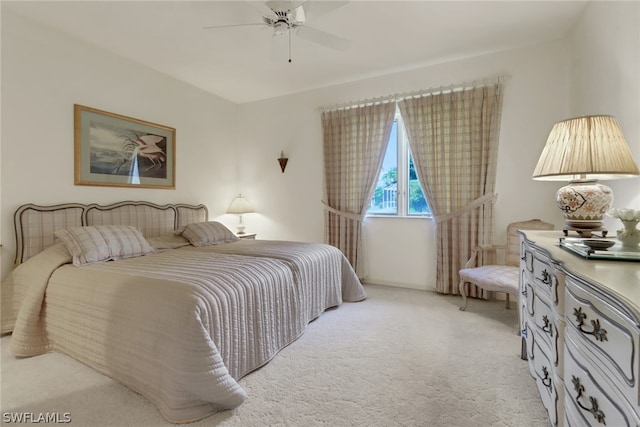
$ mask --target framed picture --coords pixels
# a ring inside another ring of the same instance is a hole
[[[83,106],[74,104],[75,168],[74,183],[79,185],[175,189],[175,129],[169,127]]]

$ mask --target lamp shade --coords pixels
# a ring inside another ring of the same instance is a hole
[[[560,181],[629,178],[640,174],[618,123],[614,117],[605,115],[579,117],[565,120],[555,124],[551,131],[533,174],[533,179],[540,180]]]
[[[572,118],[556,123],[551,131],[533,174],[533,178],[538,180],[569,181],[569,185],[564,186],[557,191],[556,202],[566,220],[565,236],[569,230],[575,230],[582,236],[590,237],[593,230],[601,230],[604,237],[607,231],[601,226],[603,218],[613,202],[613,194],[610,188],[597,182],[599,180],[629,178],[640,174],[618,123],[612,116],[601,115]]]
[[[233,199],[228,208],[227,213],[240,214],[249,213],[254,212],[254,208],[248,200],[240,194],[239,196]]]

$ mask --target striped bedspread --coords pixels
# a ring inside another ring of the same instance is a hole
[[[244,401],[246,394],[238,383],[238,379],[268,362],[277,352],[302,334],[308,323],[328,308],[346,301],[357,301],[367,298],[364,289],[339,250],[328,245],[257,241],[242,241],[203,248],[186,247],[136,258],[77,267],[70,265],[70,255],[62,245],[54,245],[15,269],[10,278],[24,295],[11,342],[11,352],[17,356],[30,356],[49,351],[60,351],[119,381],[154,402],[167,421],[186,422],[200,419],[219,410],[236,407]]]

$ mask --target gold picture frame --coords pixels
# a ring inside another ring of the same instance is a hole
[[[176,130],[170,127],[108,112],[80,105],[74,103],[74,169],[74,185],[151,188],[162,189],[175,189],[175,142]]]

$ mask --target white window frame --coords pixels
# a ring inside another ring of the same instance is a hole
[[[397,188],[396,192],[397,212],[393,214],[376,213],[366,214],[367,217],[390,218],[432,218],[432,214],[408,214],[408,207],[409,179],[409,161],[410,147],[403,120],[398,108],[396,112],[394,119],[397,123],[397,151],[396,155],[397,161]]]

